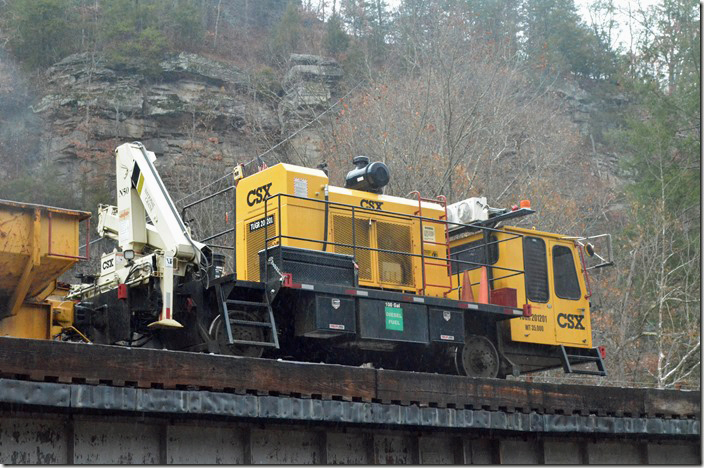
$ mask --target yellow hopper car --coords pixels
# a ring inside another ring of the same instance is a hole
[[[0,336],[12,336],[25,338],[48,339],[72,336],[79,332],[73,328],[73,301],[65,299],[69,285],[59,283],[56,279],[84,257],[79,256],[79,223],[90,219],[90,213],[41,205],[0,200],[0,299]]]

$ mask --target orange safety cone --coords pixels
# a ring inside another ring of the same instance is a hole
[[[479,298],[478,303],[485,304],[489,304],[489,290],[488,271],[486,266],[481,266],[481,273],[479,289]]]
[[[474,302],[474,298],[472,290],[468,271],[463,272],[460,300],[468,302]]]

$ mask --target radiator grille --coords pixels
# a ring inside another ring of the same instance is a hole
[[[259,227],[255,223],[261,223],[263,219],[256,220],[248,223],[245,229],[246,240],[245,244],[247,248],[247,281],[260,281],[259,255],[258,252],[264,248],[264,244],[265,236],[272,237],[278,233],[276,223],[276,219],[274,215],[269,215],[270,219],[267,228]]]
[[[359,267],[359,279],[363,281],[370,281],[377,280],[381,283],[413,288],[414,282],[412,257],[404,254],[412,252],[411,227],[382,221],[374,221],[375,227],[376,242],[371,243],[372,228],[369,219],[354,219],[355,229],[353,240],[352,227],[352,217],[346,215],[332,215],[333,239],[334,243],[351,244],[356,243],[357,247],[356,251],[350,247],[335,246],[335,252],[356,256],[356,261]],[[400,252],[401,253],[373,252],[359,247],[369,247]],[[372,262],[373,257],[376,261]]]
[[[345,215],[332,215],[333,242],[338,243],[351,245],[355,244],[359,247],[370,247],[370,229],[369,220],[361,219],[355,219],[355,226],[354,241],[353,243],[352,224],[352,218]],[[359,280],[372,281],[372,274],[371,251],[359,248],[355,250],[350,247],[335,246],[335,252],[350,255],[356,255],[356,261],[359,267]]]
[[[413,287],[414,283],[412,264],[412,257],[407,255],[379,252],[379,277],[381,282]],[[397,224],[382,222],[377,222],[377,232],[378,248],[382,250],[391,250],[406,253],[411,253],[412,248],[410,227]]]

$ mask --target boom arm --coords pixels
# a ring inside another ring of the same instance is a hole
[[[117,200],[118,218],[118,244],[122,250],[133,250],[140,253],[149,242],[149,236],[145,214],[149,216],[155,231],[161,239],[162,245],[151,247],[160,248],[178,259],[198,264],[200,259],[202,244],[198,245],[191,239],[190,235],[153,164],[156,158],[153,152],[147,151],[141,143],[126,143],[116,149]]]
[[[97,231],[101,237],[108,238],[117,241],[119,237],[119,219],[117,215],[119,209],[115,206],[99,204],[98,209],[99,221]],[[147,236],[147,240],[146,244],[156,249],[164,250],[165,246],[159,234],[154,226],[146,223]]]
[[[179,262],[193,265],[199,268],[204,244],[195,242],[177,211],[174,203],[168,193],[153,163],[156,159],[154,153],[147,151],[140,142],[122,144],[116,150],[117,207],[100,206],[99,232],[101,236],[116,239],[121,250],[142,254],[145,247],[156,250],[158,274],[162,296],[162,309],[157,321],[149,325],[157,327],[180,328],[183,326],[172,318],[174,282],[174,271],[178,269]],[[152,224],[148,224],[146,220],[147,214]]]

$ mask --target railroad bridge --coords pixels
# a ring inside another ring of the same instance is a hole
[[[10,338],[0,338],[0,463],[157,463],[164,464],[227,463],[430,463],[434,464],[543,463],[615,464],[620,463],[701,464],[701,393],[692,391],[544,384],[318,364]]]

